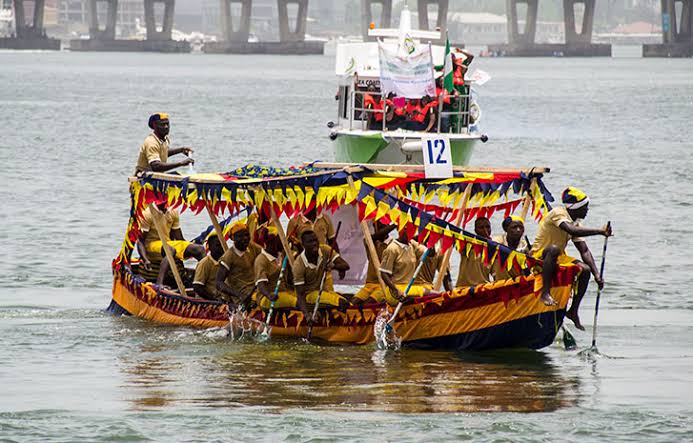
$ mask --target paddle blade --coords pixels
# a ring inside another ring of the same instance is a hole
[[[576,340],[572,334],[565,328],[563,328],[563,334],[562,341],[564,346],[566,350],[573,350],[577,349],[577,344]]]

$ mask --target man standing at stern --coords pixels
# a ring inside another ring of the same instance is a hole
[[[194,163],[193,159],[188,157],[180,162],[176,162],[168,163],[168,157],[183,153],[186,156],[193,152],[192,148],[185,147],[170,149],[169,131],[170,127],[169,116],[165,113],[156,113],[149,117],[149,126],[153,132],[145,138],[139,152],[135,174],[147,171],[160,172],[166,172],[179,167]]]

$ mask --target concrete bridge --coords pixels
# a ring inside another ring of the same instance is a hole
[[[535,42],[538,6],[539,0],[506,0],[506,12],[508,19],[508,44],[492,45],[488,49],[510,56],[547,56],[560,54],[566,56],[611,56],[611,45],[591,43],[596,0],[562,0],[565,26],[565,44],[540,44]],[[254,53],[303,54],[323,52],[323,42],[305,41],[308,5],[308,0],[277,0],[280,38],[278,42],[248,42],[253,0],[220,0],[222,41],[205,45],[205,53]],[[118,0],[88,0],[89,28],[90,38],[86,40],[71,40],[71,49],[87,51],[131,51],[190,52],[190,43],[173,41],[171,37],[175,4],[175,0],[144,0],[146,39],[141,41],[115,39]],[[643,46],[643,56],[693,57],[693,0],[661,0],[662,14],[663,43]],[[0,48],[27,49],[60,49],[60,42],[46,36],[43,24],[44,0],[14,0],[16,37],[0,39]],[[419,29],[440,29],[443,36],[447,27],[447,16],[449,9],[449,0],[411,0],[410,4],[416,2]],[[377,21],[379,27],[392,27],[393,0],[361,0],[362,33],[365,39],[369,39],[367,32],[370,22]],[[105,23],[99,23],[97,11],[98,3],[105,4],[107,10]],[[162,23],[156,23],[154,10],[156,4],[163,4],[164,13]],[[33,3],[33,16],[27,22],[24,12],[28,3]],[[288,13],[289,5],[296,5],[296,21],[292,24]],[[429,11],[431,7],[438,9],[436,23],[429,23]],[[519,16],[517,7],[522,4],[527,8],[525,17]],[[582,5],[582,18],[576,16],[576,5]],[[374,17],[375,5],[380,5],[381,15]],[[238,17],[233,16],[233,9],[240,11]],[[520,21],[524,21],[524,30],[520,29]],[[580,29],[575,29],[578,22],[582,23]],[[239,24],[234,28],[234,17]],[[234,3],[241,8],[231,8]]]
[[[207,53],[267,54],[324,54],[324,43],[320,41],[305,41],[308,12],[308,0],[277,0],[278,12],[279,42],[249,42],[251,17],[253,0],[221,0],[221,14],[220,19],[223,41],[205,43],[203,50]],[[238,26],[234,28],[234,20],[232,4],[240,5],[239,9]],[[292,25],[289,14],[289,8],[292,4],[296,6],[297,14]]]

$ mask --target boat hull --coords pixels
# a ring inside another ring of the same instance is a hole
[[[422,133],[398,131],[386,133],[378,131],[337,131],[333,133],[334,141],[334,153],[336,162],[363,164],[373,163],[384,164],[423,164],[424,160],[420,145]],[[450,138],[452,160],[455,166],[465,166],[469,164],[475,143],[481,138],[477,135],[457,135]],[[404,145],[409,149],[403,149]]]
[[[561,326],[577,270],[575,266],[562,267],[553,283],[551,292],[558,305],[551,307],[545,306],[539,299],[538,289],[540,285],[533,276],[459,289],[450,292],[422,297],[403,307],[394,326],[404,346],[433,349],[478,350],[508,348],[526,348],[537,349],[550,345]],[[146,282],[127,268],[121,268],[114,273],[112,312],[126,313],[159,323],[202,328],[228,326],[228,307],[223,303],[188,298],[158,291],[154,285]],[[367,305],[361,309],[351,308],[342,313],[334,309],[325,312],[313,329],[313,337],[318,340],[337,343],[366,344],[374,342],[374,324],[383,307],[378,305]],[[303,338],[308,331],[302,313],[297,310],[277,310],[271,321],[272,335]],[[250,312],[252,318],[264,322],[266,314],[258,309]]]

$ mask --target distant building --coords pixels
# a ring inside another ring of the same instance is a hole
[[[452,42],[470,45],[480,45],[507,42],[508,37],[507,16],[481,12],[483,13],[448,13],[448,31]],[[564,26],[563,22],[538,21],[536,28],[536,43],[553,43],[564,42]],[[524,21],[519,21],[520,28],[524,27]]]

